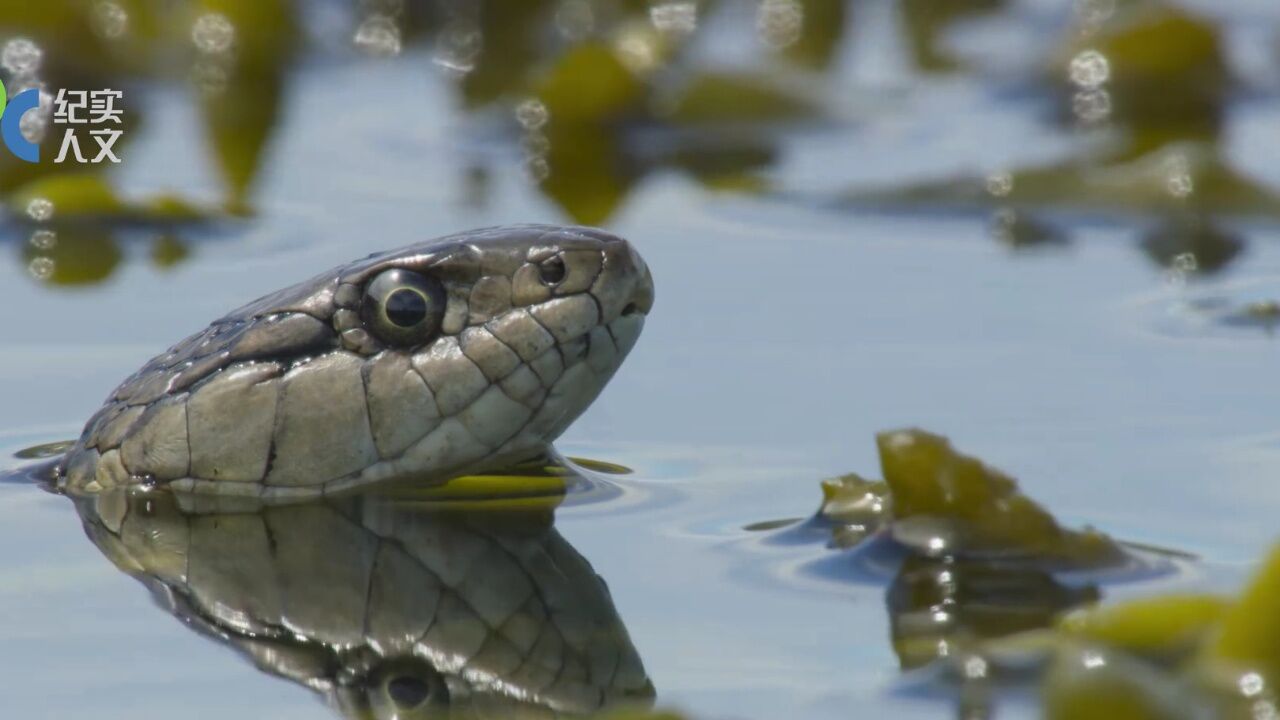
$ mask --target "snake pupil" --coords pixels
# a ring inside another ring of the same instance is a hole
[[[424,320],[428,311],[426,298],[420,293],[406,288],[402,288],[390,293],[385,302],[385,312],[388,319],[397,326],[406,328],[415,326]]]

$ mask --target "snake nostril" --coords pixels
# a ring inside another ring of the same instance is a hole
[[[626,305],[623,309],[621,313],[622,316],[629,316],[634,314],[639,311],[637,304],[633,302]]]

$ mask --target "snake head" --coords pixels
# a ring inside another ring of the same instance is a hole
[[[249,496],[270,500],[314,497],[392,480],[443,481],[460,474],[497,468],[540,454],[595,399],[635,343],[653,301],[653,280],[643,260],[627,241],[592,228],[527,225],[476,230],[370,256],[247,304],[153,359],[117,388],[61,464],[59,484],[72,492],[91,492],[128,483],[168,484],[175,490]]]

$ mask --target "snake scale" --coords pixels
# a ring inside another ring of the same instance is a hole
[[[56,487],[72,495],[90,495],[121,486],[165,486],[178,492],[252,498],[271,503],[323,497],[393,480],[442,482],[453,476],[493,469],[538,456],[595,399],[637,340],[654,299],[651,273],[631,244],[600,229],[519,224],[469,231],[370,256],[258,299],[230,313],[146,363],[114,391],[55,470]]]

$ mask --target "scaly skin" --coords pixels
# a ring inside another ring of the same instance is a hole
[[[238,650],[263,670],[316,690],[342,715],[353,719],[473,717],[518,718],[586,714],[619,703],[649,705],[655,693],[605,586],[588,562],[552,528],[550,513],[450,513],[376,494],[315,503],[270,507],[247,513],[205,515],[181,510],[175,495],[130,493],[128,488],[118,488],[76,501],[87,535],[119,568],[149,586],[160,605],[193,628]]]
[[[95,494],[111,488],[139,484],[166,486],[176,491],[281,502],[334,494],[392,480],[442,482],[456,475],[493,469],[539,455],[594,400],[636,341],[653,300],[653,281],[643,261],[626,241],[591,228],[526,225],[471,231],[368,257],[267,296],[238,309],[148,363],[116,389],[57,468],[57,487],[73,495]],[[365,288],[382,273],[399,267],[439,281],[447,299],[438,330],[418,344],[397,347],[364,319]],[[544,266],[563,262],[563,277],[546,277]]]

